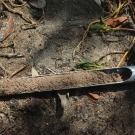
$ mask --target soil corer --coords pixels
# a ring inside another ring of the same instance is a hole
[[[97,86],[110,85],[119,84],[130,83],[135,82],[135,66],[129,66],[125,67],[115,68],[102,69],[94,70],[95,71],[99,71],[108,74],[116,73],[120,75],[123,81],[117,82],[118,81],[109,83],[95,84],[93,85],[90,80],[89,77],[91,77],[91,72],[93,72],[93,70],[85,71],[73,72],[66,73],[53,75],[39,76],[34,77],[12,78],[5,78],[0,79],[0,96],[17,94],[21,94],[39,92],[49,91],[60,90],[64,90],[68,89],[72,90],[74,88],[80,88]],[[85,79],[86,78],[88,79]]]
[[[114,82],[106,84],[98,84],[95,86],[102,85],[106,85],[117,84],[126,83],[130,83],[135,82],[135,66],[128,66],[124,67],[116,68],[112,68],[97,70],[100,71],[101,71],[107,74],[110,74],[114,72],[115,73],[121,74],[120,75],[123,79],[123,81],[119,82]]]

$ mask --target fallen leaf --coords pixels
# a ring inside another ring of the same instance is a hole
[[[34,7],[36,8],[40,8],[40,9],[44,8],[46,4],[46,0],[28,0],[29,4]]]
[[[33,66],[31,71],[32,73],[32,77],[36,76],[40,76],[39,75],[35,68]]]
[[[122,17],[115,18],[111,18],[103,22],[107,25],[110,26],[114,26],[118,25],[128,19],[126,16],[120,16]]]
[[[90,92],[88,93],[89,95],[88,96],[92,99],[97,100],[101,97],[97,94],[95,94]]]
[[[101,4],[101,0],[94,0],[95,3],[101,8],[102,7]]]
[[[61,101],[61,105],[63,108],[63,109],[67,110],[68,109],[70,104],[69,99],[69,93],[62,95],[58,93],[58,95]]]
[[[5,26],[4,28],[2,27],[0,31],[0,41],[2,41],[8,37],[11,33],[13,31],[14,25],[13,19],[10,15],[10,17],[8,17],[7,22],[8,22],[5,29]]]

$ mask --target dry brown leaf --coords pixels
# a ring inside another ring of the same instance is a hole
[[[109,26],[114,26],[118,25],[123,22],[127,20],[128,18],[125,16],[120,16],[122,17],[115,18],[111,18],[105,21],[104,23]]]
[[[97,100],[101,97],[97,94],[95,94],[90,92],[88,93],[90,98],[96,100]]]

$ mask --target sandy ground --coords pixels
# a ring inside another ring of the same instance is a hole
[[[131,135],[135,135],[135,117],[134,113],[135,109],[135,99],[134,84],[128,84],[126,85],[118,85],[99,87],[95,87],[84,89],[73,89],[62,91],[44,92],[40,93],[3,96],[0,100],[0,134],[5,135],[61,135]],[[124,52],[131,41],[133,33],[120,31],[116,32],[101,33],[95,32],[90,32],[81,48],[77,51],[74,61],[72,57],[74,48],[76,47],[82,38],[83,34],[89,23],[97,19],[103,14],[98,6],[91,0],[77,0],[79,1],[71,0],[47,0],[44,19],[40,21],[35,29],[22,30],[22,27],[25,22],[19,15],[10,13],[4,8],[7,14],[13,18],[14,24],[14,31],[10,34],[8,38],[1,43],[0,46],[14,40],[14,46],[7,48],[0,48],[0,54],[5,54],[14,52],[16,53],[20,53],[24,56],[20,58],[6,58],[0,57],[0,62],[7,72],[5,73],[2,68],[0,68],[1,80],[21,67],[26,65],[26,68],[13,77],[24,77],[31,76],[31,71],[32,63],[40,75],[52,74],[52,72],[59,73],[69,72],[80,59],[93,61],[98,60],[103,56],[109,53],[119,51]],[[15,8],[25,13],[36,22],[40,19],[42,12],[40,9],[36,9],[32,7],[27,3],[25,6]],[[123,54],[111,54],[101,60],[105,67],[116,67]],[[68,109],[64,110],[61,106],[61,102],[57,94],[65,94],[69,92],[69,99],[70,105]],[[100,100],[91,100],[88,96],[88,91],[96,93],[100,95]],[[134,55],[131,60],[126,61],[120,66],[133,65],[133,61]],[[1,18],[0,21],[3,28],[7,18]]]

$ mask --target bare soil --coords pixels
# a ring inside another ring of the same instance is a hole
[[[0,101],[0,134],[5,135],[83,135],[135,135],[135,94],[134,90],[135,86],[134,84],[93,87],[87,88],[65,90],[61,91],[43,92],[31,94],[21,94],[17,95],[16,93],[21,93],[27,91],[36,90],[35,85],[38,90],[44,90],[42,86],[46,86],[48,88],[62,88],[68,84],[61,83],[64,82],[69,82],[70,85],[77,84],[82,86],[85,81],[85,76],[79,75],[76,79],[75,77],[64,80],[59,78],[56,80],[49,86],[43,78],[28,78],[31,74],[32,62],[39,75],[46,75],[51,74],[54,72],[58,74],[68,72],[81,60],[99,61],[104,64],[105,67],[116,67],[123,54],[113,53],[114,52],[125,52],[129,45],[134,34],[126,31],[108,32],[109,33],[91,32],[89,33],[84,43],[77,51],[74,61],[72,57],[74,48],[76,47],[82,38],[83,34],[89,23],[99,18],[103,13],[99,7],[91,0],[77,0],[79,1],[71,0],[46,0],[46,7],[44,8],[45,14],[45,18],[40,21],[35,29],[24,30],[23,27],[26,22],[21,16],[11,13],[4,7],[4,11],[9,16],[13,18],[14,24],[14,30],[4,41],[0,43],[0,47],[14,40],[14,44],[7,48],[0,48],[0,54],[17,53],[22,54],[24,57],[10,58],[0,57],[0,64],[6,69],[6,74],[1,66],[0,73],[1,77],[0,82],[0,88],[5,90],[8,94],[14,94],[7,96],[1,96]],[[38,22],[42,14],[42,10],[31,7],[27,2],[26,6],[13,8],[21,11],[26,14],[35,21]],[[115,74],[113,78],[102,73],[101,78],[97,78],[95,74],[93,76],[93,84],[121,81],[121,77]],[[70,106],[66,111],[61,107],[61,103],[57,93],[64,94],[69,93]],[[101,99],[95,101],[91,100],[87,95],[88,91],[99,94]],[[123,62],[121,66],[131,65],[135,65],[134,60],[134,55]],[[7,79],[11,74],[24,65],[28,66],[27,67],[11,79]],[[7,18],[5,16],[0,19],[0,28],[5,27]],[[91,80],[89,81],[87,75],[86,77],[87,85],[91,85]],[[12,8],[8,1],[5,2]],[[56,81],[61,82],[57,84]],[[26,77],[25,79],[20,77]],[[81,82],[77,82],[80,80],[81,78]]]

